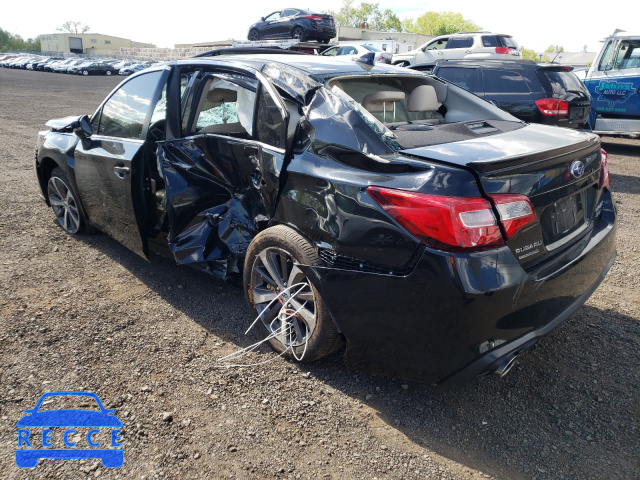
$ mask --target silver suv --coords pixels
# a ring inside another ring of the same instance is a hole
[[[484,32],[472,32],[458,33],[436,37],[425,44],[408,52],[393,55],[392,64],[402,66],[406,66],[442,60],[477,59],[489,59],[489,58],[506,60],[521,59],[521,52],[519,46],[510,35],[496,34]]]

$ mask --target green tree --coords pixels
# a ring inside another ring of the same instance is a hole
[[[0,28],[0,52],[15,51],[40,51],[40,40],[36,38],[24,40],[20,35],[13,34]]]
[[[531,49],[522,48],[521,50],[522,54],[522,58],[528,60],[532,60],[536,62],[542,62],[546,63],[550,62],[550,59],[548,55],[544,54],[541,56]]]
[[[446,35],[458,32],[462,32],[477,31],[481,29],[478,25],[471,21],[463,18],[462,14],[454,12],[426,12],[426,13],[414,19],[405,19],[402,23],[403,30],[412,33],[417,33],[436,36],[442,35]]]
[[[560,53],[564,52],[564,48],[561,46],[555,45],[551,45],[546,48],[545,53]]]
[[[354,27],[358,28],[366,25],[369,29],[381,31],[401,31],[402,25],[398,17],[392,10],[388,9],[381,11],[378,3],[360,3],[357,7],[353,7],[354,0],[343,0],[342,6],[338,12],[328,11],[335,18],[337,25]]]
[[[80,34],[88,32],[90,29],[90,27],[82,22],[70,21],[66,21],[68,22],[63,23],[61,27],[60,27],[55,30],[67,33],[80,33]]]

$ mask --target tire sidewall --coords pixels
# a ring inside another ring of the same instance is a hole
[[[314,248],[312,256],[299,247],[297,242],[290,237],[306,242],[307,241],[292,228],[280,225],[265,230],[257,235],[250,245],[245,258],[243,277],[243,283],[245,299],[248,306],[255,318],[257,311],[251,299],[251,277],[253,266],[259,252],[267,248],[274,247],[284,250],[297,262],[302,265],[318,265],[320,262]],[[337,333],[328,309],[317,288],[307,277],[315,298],[315,304],[316,324],[315,329],[309,338],[306,351],[304,345],[294,348],[295,354],[298,359],[305,353],[301,361],[306,362],[318,359],[331,352],[322,352],[326,349],[327,335],[334,337]],[[277,352],[290,358],[294,358],[290,350],[278,340],[272,339],[268,342]],[[263,338],[271,333],[260,319],[256,324]]]

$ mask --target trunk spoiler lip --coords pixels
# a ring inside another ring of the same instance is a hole
[[[445,158],[434,151],[429,151],[427,146],[422,153],[420,148],[402,150],[398,153],[423,160],[428,160],[472,169],[480,174],[491,173],[495,173],[520,167],[524,167],[545,161],[556,161],[558,157],[567,156],[571,156],[591,153],[592,150],[600,149],[600,142],[598,136],[594,136],[580,142],[547,150],[527,152],[510,156],[498,157],[486,160],[457,163]]]

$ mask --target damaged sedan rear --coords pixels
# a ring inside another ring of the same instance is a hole
[[[433,77],[395,67],[300,55],[243,55],[184,60],[149,69],[123,81],[92,115],[51,121],[38,137],[35,166],[42,193],[60,226],[73,235],[96,227],[145,258],[153,250],[221,278],[240,282],[259,327],[275,350],[299,361],[317,360],[346,344],[345,359],[355,368],[431,382],[461,381],[490,372],[506,373],[517,356],[576,311],[600,284],[615,259],[616,214],[609,186],[607,159],[597,135],[548,126],[526,124],[463,89]]]

